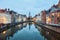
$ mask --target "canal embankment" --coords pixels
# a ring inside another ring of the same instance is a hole
[[[58,27],[53,27],[53,26],[40,23],[34,22],[36,25],[41,26],[43,27],[41,28],[43,28],[47,30],[48,30],[48,29],[60,34],[60,28]]]

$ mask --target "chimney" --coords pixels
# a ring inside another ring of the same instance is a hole
[[[9,7],[8,10],[9,11],[10,11]]]
[[[7,8],[5,8],[5,11],[7,11]]]

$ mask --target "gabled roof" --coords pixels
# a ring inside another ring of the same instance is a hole
[[[51,12],[58,11],[60,11],[60,0],[59,1],[57,5],[53,5],[48,11],[47,9],[47,14]]]
[[[16,12],[12,10],[8,12],[10,12],[10,14],[14,13],[12,14],[17,14],[17,12]]]

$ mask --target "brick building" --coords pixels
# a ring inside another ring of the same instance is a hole
[[[42,11],[42,16],[41,19],[42,17],[42,22],[50,24],[54,23],[52,24],[60,24],[60,0],[59,1],[57,5],[53,5],[50,9],[45,11],[46,10]]]
[[[41,17],[42,15],[41,20],[44,24],[45,22],[46,24],[46,11],[44,11],[46,10],[42,11]]]

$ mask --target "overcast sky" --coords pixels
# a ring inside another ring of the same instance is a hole
[[[10,8],[10,9],[15,11],[21,14],[25,14],[28,15],[30,11],[31,13],[31,15],[34,16],[34,15],[39,13],[40,11],[49,9],[53,4],[57,4],[59,0],[0,0],[0,8],[4,8],[2,9],[6,8]]]

